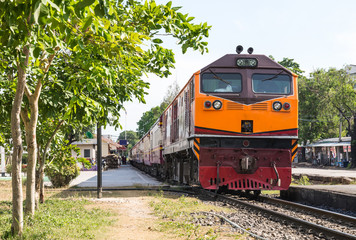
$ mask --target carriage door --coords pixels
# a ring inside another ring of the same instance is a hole
[[[178,140],[179,127],[178,110],[178,100],[175,100],[173,104],[172,119],[172,127],[173,125],[172,132],[172,142],[174,142]]]

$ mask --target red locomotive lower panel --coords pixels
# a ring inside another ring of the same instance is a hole
[[[291,168],[286,167],[282,168],[276,168],[279,175],[278,180],[273,167],[262,167],[257,169],[257,171],[252,174],[239,174],[231,167],[225,167],[221,166],[219,170],[219,176],[220,180],[219,187],[228,185],[228,189],[235,190],[241,190],[245,189],[252,190],[287,190],[291,182]],[[201,184],[203,188],[208,189],[217,189],[217,167],[199,167],[199,179]]]
[[[291,182],[291,151],[288,149],[246,149],[222,148],[215,148],[201,147],[200,150],[199,173],[199,180],[203,188],[208,189],[216,189],[217,187],[226,186],[232,190],[240,190],[244,189],[253,190],[260,190],[264,189],[271,190],[287,190]]]

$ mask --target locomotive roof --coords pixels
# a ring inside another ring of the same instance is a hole
[[[227,54],[201,69],[201,72],[203,72],[210,68],[231,68],[235,67],[237,68],[236,64],[236,60],[239,58],[253,58],[257,59],[258,63],[257,69],[263,68],[266,69],[279,69],[283,68],[284,69],[288,72],[292,74],[294,74],[293,73],[281,65],[264,55],[250,54]]]

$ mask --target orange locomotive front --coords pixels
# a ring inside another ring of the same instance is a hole
[[[288,70],[264,55],[229,54],[210,64],[194,75],[195,94],[194,109],[194,134],[191,138],[194,140],[193,151],[198,160],[199,170],[199,182],[205,189],[216,189],[222,186],[232,190],[288,189],[291,181],[291,163],[297,149],[298,121],[298,103],[297,76]]]
[[[194,183],[200,183],[203,188],[210,189],[227,188],[233,190],[287,189],[291,181],[291,162],[297,151],[298,115],[297,76],[288,70],[264,55],[228,54],[205,67],[196,73],[192,77],[162,114],[150,130],[131,150],[132,163],[144,170],[163,179],[171,180],[189,184]]]

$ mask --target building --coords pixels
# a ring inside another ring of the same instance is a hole
[[[4,147],[0,146],[0,163],[1,161],[0,168],[0,172],[1,176],[4,176],[6,172],[6,165],[5,160],[6,162],[5,155],[5,151]]]
[[[335,166],[344,166],[344,162],[350,162],[351,150],[351,137],[342,137],[341,139],[335,138],[323,139],[305,146],[306,150],[306,159],[314,164],[328,165]]]
[[[346,69],[347,73],[352,76],[355,77],[356,77],[356,65],[351,65],[353,64],[349,65],[348,65]]]
[[[76,141],[72,143],[72,145],[76,145],[80,150],[80,154],[78,156],[73,150],[72,155],[74,157],[81,157],[86,158],[92,161],[92,163],[96,162],[97,141],[96,137],[95,139],[84,139],[81,141]],[[106,156],[110,154],[115,154],[119,152],[120,151],[125,150],[127,149],[123,146],[115,142],[110,139],[102,137],[102,156]]]

